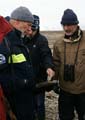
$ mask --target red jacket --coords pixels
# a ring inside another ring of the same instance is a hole
[[[3,97],[4,99],[4,97],[3,91],[0,85],[0,120],[6,120],[6,111],[4,101]]]
[[[3,40],[3,39],[7,34],[8,33],[12,30],[12,28],[9,22],[7,22],[5,18],[1,16],[0,17],[0,44]]]

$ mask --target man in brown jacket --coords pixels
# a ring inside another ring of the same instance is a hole
[[[83,31],[80,28],[78,24],[79,22],[77,17],[73,10],[69,9],[66,9],[62,17],[61,23],[64,31],[64,35],[62,35],[54,45],[53,51],[53,55],[55,67],[56,73],[56,79],[60,80],[59,81],[60,87],[59,104],[59,120],[73,120],[74,116],[74,107],[78,115],[78,119],[81,120],[85,120],[85,35]]]

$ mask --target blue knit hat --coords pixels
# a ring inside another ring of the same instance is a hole
[[[32,24],[32,29],[35,30],[39,29],[40,21],[40,20],[39,16],[35,15],[33,15],[34,18],[34,22]]]
[[[8,16],[7,16],[4,18],[8,21],[10,21],[10,17]]]
[[[66,9],[64,12],[63,16],[62,17],[61,24],[64,25],[72,25],[80,23],[79,22],[77,16],[74,12],[74,11],[70,9]]]
[[[28,8],[24,7],[22,7],[22,6],[17,8],[11,13],[11,17],[10,18],[17,20],[29,22],[33,23],[34,21],[33,15],[32,14],[29,10]]]

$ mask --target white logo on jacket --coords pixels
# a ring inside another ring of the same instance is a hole
[[[4,55],[2,54],[0,54],[0,64],[2,64],[6,63],[6,59]]]

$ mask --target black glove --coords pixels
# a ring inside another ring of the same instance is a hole
[[[57,81],[53,89],[53,91],[57,94],[61,93],[60,92],[60,89],[59,84]]]

